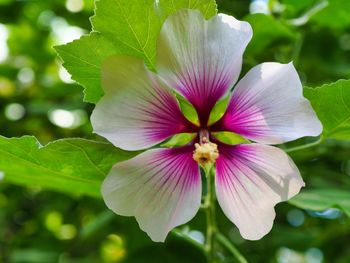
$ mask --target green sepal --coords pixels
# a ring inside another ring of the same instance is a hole
[[[211,125],[221,119],[225,112],[229,103],[230,95],[228,95],[218,101],[213,108],[210,114],[209,118],[208,125]]]
[[[221,142],[226,144],[233,145],[245,143],[250,143],[250,141],[241,136],[237,134],[232,132],[225,131],[223,132],[212,132],[211,134],[217,139]]]
[[[174,92],[175,95],[179,105],[182,112],[186,118],[188,120],[191,122],[196,125],[199,125],[199,118],[196,110],[193,105],[189,102],[183,96],[176,92]]]
[[[173,136],[168,140],[160,145],[162,147],[178,147],[183,146],[189,143],[196,137],[196,133],[180,133]]]

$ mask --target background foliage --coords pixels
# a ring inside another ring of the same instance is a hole
[[[88,119],[95,102],[102,96],[99,65],[103,59],[112,54],[127,54],[143,58],[150,68],[154,68],[155,42],[160,27],[166,16],[183,7],[199,9],[208,17],[215,13],[215,2],[211,0],[158,1],[161,12],[154,13],[152,0],[101,0],[97,3],[96,14],[92,20],[94,32],[66,45],[62,45],[90,32],[91,28],[89,17],[94,15],[94,0],[80,0],[22,1],[0,0],[0,135],[0,184],[0,262],[70,263],[93,262],[204,262],[205,258],[196,246],[183,240],[183,236],[202,241],[205,219],[201,211],[188,226],[170,234],[165,244],[152,243],[133,218],[118,217],[107,210],[99,195],[99,185],[113,163],[132,157],[136,154],[122,151],[113,147],[106,141],[93,135]],[[217,0],[219,11],[250,22],[254,30],[254,36],[246,51],[242,74],[257,64],[265,61],[294,62],[305,85],[305,96],[310,99],[325,128],[320,140],[307,138],[282,146],[287,149],[310,143],[315,146],[290,152],[301,171],[307,186],[302,193],[288,203],[278,204],[276,222],[271,233],[258,242],[244,241],[234,226],[218,211],[220,228],[251,262],[350,262],[350,256],[350,132],[350,28],[350,2],[346,0],[271,0],[269,4],[270,14],[249,14],[250,0]],[[59,45],[56,49],[75,80],[84,86],[85,91],[71,80],[52,47]],[[224,262],[235,262],[223,248],[221,254]]]

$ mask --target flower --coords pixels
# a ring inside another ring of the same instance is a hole
[[[220,14],[208,20],[204,19],[199,11],[182,10],[169,17],[162,26],[157,45],[157,73],[149,72],[140,58],[112,56],[102,64],[102,85],[106,94],[97,104],[91,118],[94,132],[106,138],[116,146],[126,150],[147,150],[132,159],[118,163],[114,166],[102,185],[102,195],[107,206],[119,215],[134,216],[142,229],[155,241],[164,241],[169,231],[179,225],[186,223],[196,215],[201,203],[201,181],[199,164],[216,163],[215,190],[218,201],[224,213],[237,227],[244,238],[252,240],[259,239],[271,230],[275,215],[274,206],[296,195],[304,184],[296,165],[281,149],[270,145],[291,141],[304,136],[317,136],[322,132],[322,126],[309,103],[302,95],[302,85],[293,64],[263,63],[253,68],[230,90],[238,79],[242,64],[242,55],[252,36],[252,30],[249,24],[224,14]],[[152,147],[179,133],[197,133],[195,140],[183,146],[170,148]],[[183,116],[174,92],[178,92],[192,104],[198,113],[199,124],[193,123]],[[221,142],[211,133],[221,131],[234,132],[255,143],[229,145]],[[229,94],[230,98],[225,114],[216,122],[208,126],[210,113],[219,99]]]

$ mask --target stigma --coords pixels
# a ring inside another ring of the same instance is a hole
[[[214,164],[219,156],[218,148],[216,144],[208,141],[207,137],[203,137],[200,141],[200,143],[196,143],[195,145],[195,149],[193,153],[193,158],[196,162],[204,167],[205,166],[209,164]]]

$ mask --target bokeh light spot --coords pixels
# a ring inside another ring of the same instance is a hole
[[[317,248],[311,248],[307,250],[305,254],[306,258],[306,262],[309,263],[319,263],[323,262],[323,254],[321,250]]]
[[[293,250],[286,247],[281,247],[277,252],[277,262],[280,263],[298,263],[305,262],[304,259],[303,254]]]
[[[49,26],[51,22],[55,17],[55,13],[50,10],[46,10],[42,12],[41,12],[39,16],[37,21],[40,26],[45,27],[45,28]]]
[[[126,252],[123,239],[118,235],[112,234],[108,236],[106,241],[102,243],[101,250],[101,255],[104,260],[104,262],[112,263],[113,262],[120,262],[125,256]]]
[[[59,69],[59,76],[61,80],[65,83],[70,84],[74,83],[74,82],[71,78],[71,76],[67,70],[62,66],[60,66]]]
[[[49,118],[52,123],[60,127],[65,128],[70,128],[73,126],[74,122],[74,115],[70,112],[65,110],[57,109],[55,110],[54,110],[49,114]]]
[[[34,71],[30,68],[26,67],[19,70],[17,77],[20,82],[24,84],[28,84],[32,83],[35,77],[35,75]]]
[[[292,226],[296,227],[300,226],[304,223],[305,217],[304,213],[301,210],[297,209],[291,209],[287,214],[287,220]]]
[[[46,215],[45,221],[45,225],[47,229],[54,233],[58,232],[62,224],[63,219],[61,214],[60,213],[56,211],[52,211]]]
[[[54,110],[49,112],[48,116],[50,121],[57,126],[64,128],[68,128],[73,129],[85,123],[87,118],[86,117],[86,113],[82,110],[78,110],[70,111],[62,109],[56,109]]]
[[[2,171],[0,171],[0,180],[3,180],[5,176],[5,173]]]
[[[259,13],[266,14],[270,14],[270,12],[268,4],[268,0],[253,0],[250,5],[249,8],[250,13],[253,14]]]
[[[84,5],[84,1],[82,0],[67,0],[65,5],[68,11],[75,13],[79,12],[83,9]]]
[[[10,103],[12,104],[8,104],[5,109],[5,114],[6,118],[10,120],[15,121],[22,119],[24,116],[26,111],[23,105],[22,105],[18,103]]]
[[[60,229],[57,234],[57,237],[62,240],[68,240],[72,239],[76,236],[77,232],[77,230],[75,226],[71,224],[65,224],[60,227]]]
[[[0,23],[0,63],[6,60],[8,56],[8,48],[7,44],[8,34],[9,36],[6,26]]]
[[[15,89],[15,85],[8,79],[3,77],[0,77],[0,97],[8,97],[10,96],[14,93]]]
[[[14,91],[15,91],[15,87],[13,83],[8,79],[4,77],[0,77],[0,97],[8,97],[12,95],[13,95]]]
[[[57,17],[53,18],[50,24],[51,28],[52,31],[57,44],[65,44],[81,37],[85,32],[82,28],[75,26],[70,26],[64,18],[60,17]]]

